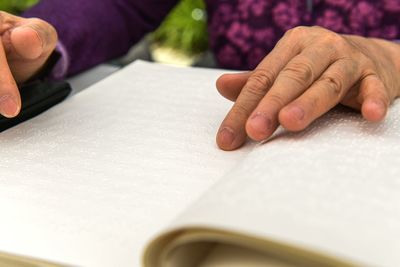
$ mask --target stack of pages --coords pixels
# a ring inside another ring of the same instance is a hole
[[[137,266],[154,267],[319,266],[400,266],[400,103],[394,103],[385,121],[381,123],[368,123],[357,113],[339,108],[322,117],[302,133],[290,133],[281,128],[264,144],[249,143],[235,152],[220,151],[215,144],[215,134],[231,103],[219,96],[215,89],[215,80],[223,71],[172,67],[141,62],[136,62],[88,89],[72,97],[38,117],[0,134],[0,266]]]

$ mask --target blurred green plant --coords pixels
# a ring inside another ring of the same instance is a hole
[[[40,0],[0,0],[0,10],[15,14],[18,14],[37,3]]]
[[[175,50],[178,50],[188,55],[194,55],[206,51],[208,48],[207,17],[204,1],[202,0],[182,0],[171,12],[166,18],[158,29],[151,36],[153,42],[160,46],[171,48]]]

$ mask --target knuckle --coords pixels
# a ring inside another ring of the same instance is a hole
[[[349,45],[347,41],[342,36],[338,34],[333,32],[329,32],[329,33],[325,35],[322,41],[323,41],[324,45],[331,48],[336,51],[343,52],[341,51],[346,51],[349,47]]]
[[[259,96],[263,96],[272,85],[273,84],[275,79],[274,80],[275,75],[270,71],[268,71],[264,69],[256,69],[249,78],[247,83],[246,86],[246,91],[251,94],[254,95]]]
[[[320,81],[324,88],[328,93],[330,97],[334,97],[336,99],[341,99],[343,92],[344,91],[342,79],[339,78],[339,76],[330,76],[326,75],[328,76],[323,76]]]
[[[340,35],[334,32],[330,31],[329,31],[325,33],[322,38],[325,42],[334,44],[338,43],[340,44],[345,42],[344,38]]]
[[[244,103],[237,102],[234,106],[231,111],[231,117],[237,120],[245,120],[251,114],[252,110],[249,106]]]
[[[281,71],[281,75],[285,78],[287,78],[295,81],[298,85],[302,86],[306,86],[311,84],[315,80],[315,76],[313,68],[311,63],[307,61],[297,61],[289,64]]]
[[[282,107],[286,105],[286,103],[284,99],[281,95],[277,94],[271,94],[267,96],[268,101],[273,105],[278,107]]]
[[[310,28],[306,26],[298,26],[296,27],[295,27],[286,31],[285,36],[291,39],[301,39],[307,36]]]

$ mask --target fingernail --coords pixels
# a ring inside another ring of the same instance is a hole
[[[19,109],[17,104],[16,103],[12,98],[10,95],[5,95],[0,98],[0,114],[1,114],[5,117],[10,118],[15,117],[18,113]]]
[[[250,126],[255,130],[264,135],[269,133],[269,132],[271,129],[272,122],[271,121],[266,115],[260,112],[257,112],[255,115],[250,118]]]
[[[305,115],[304,110],[301,108],[297,106],[292,106],[294,107],[290,107],[288,111],[291,116],[292,116],[297,120],[303,120],[303,119]]]
[[[219,137],[220,145],[224,147],[230,147],[232,144],[235,138],[235,136],[234,132],[231,128],[227,127],[224,127],[219,133]]]

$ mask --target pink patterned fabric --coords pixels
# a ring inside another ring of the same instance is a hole
[[[400,0],[312,0],[312,11],[306,0],[206,0],[209,12],[209,27],[211,46],[221,67],[241,69],[253,69],[260,62],[287,30],[300,25],[318,25],[338,33],[355,34],[364,36],[377,37],[391,40],[400,39]]]

